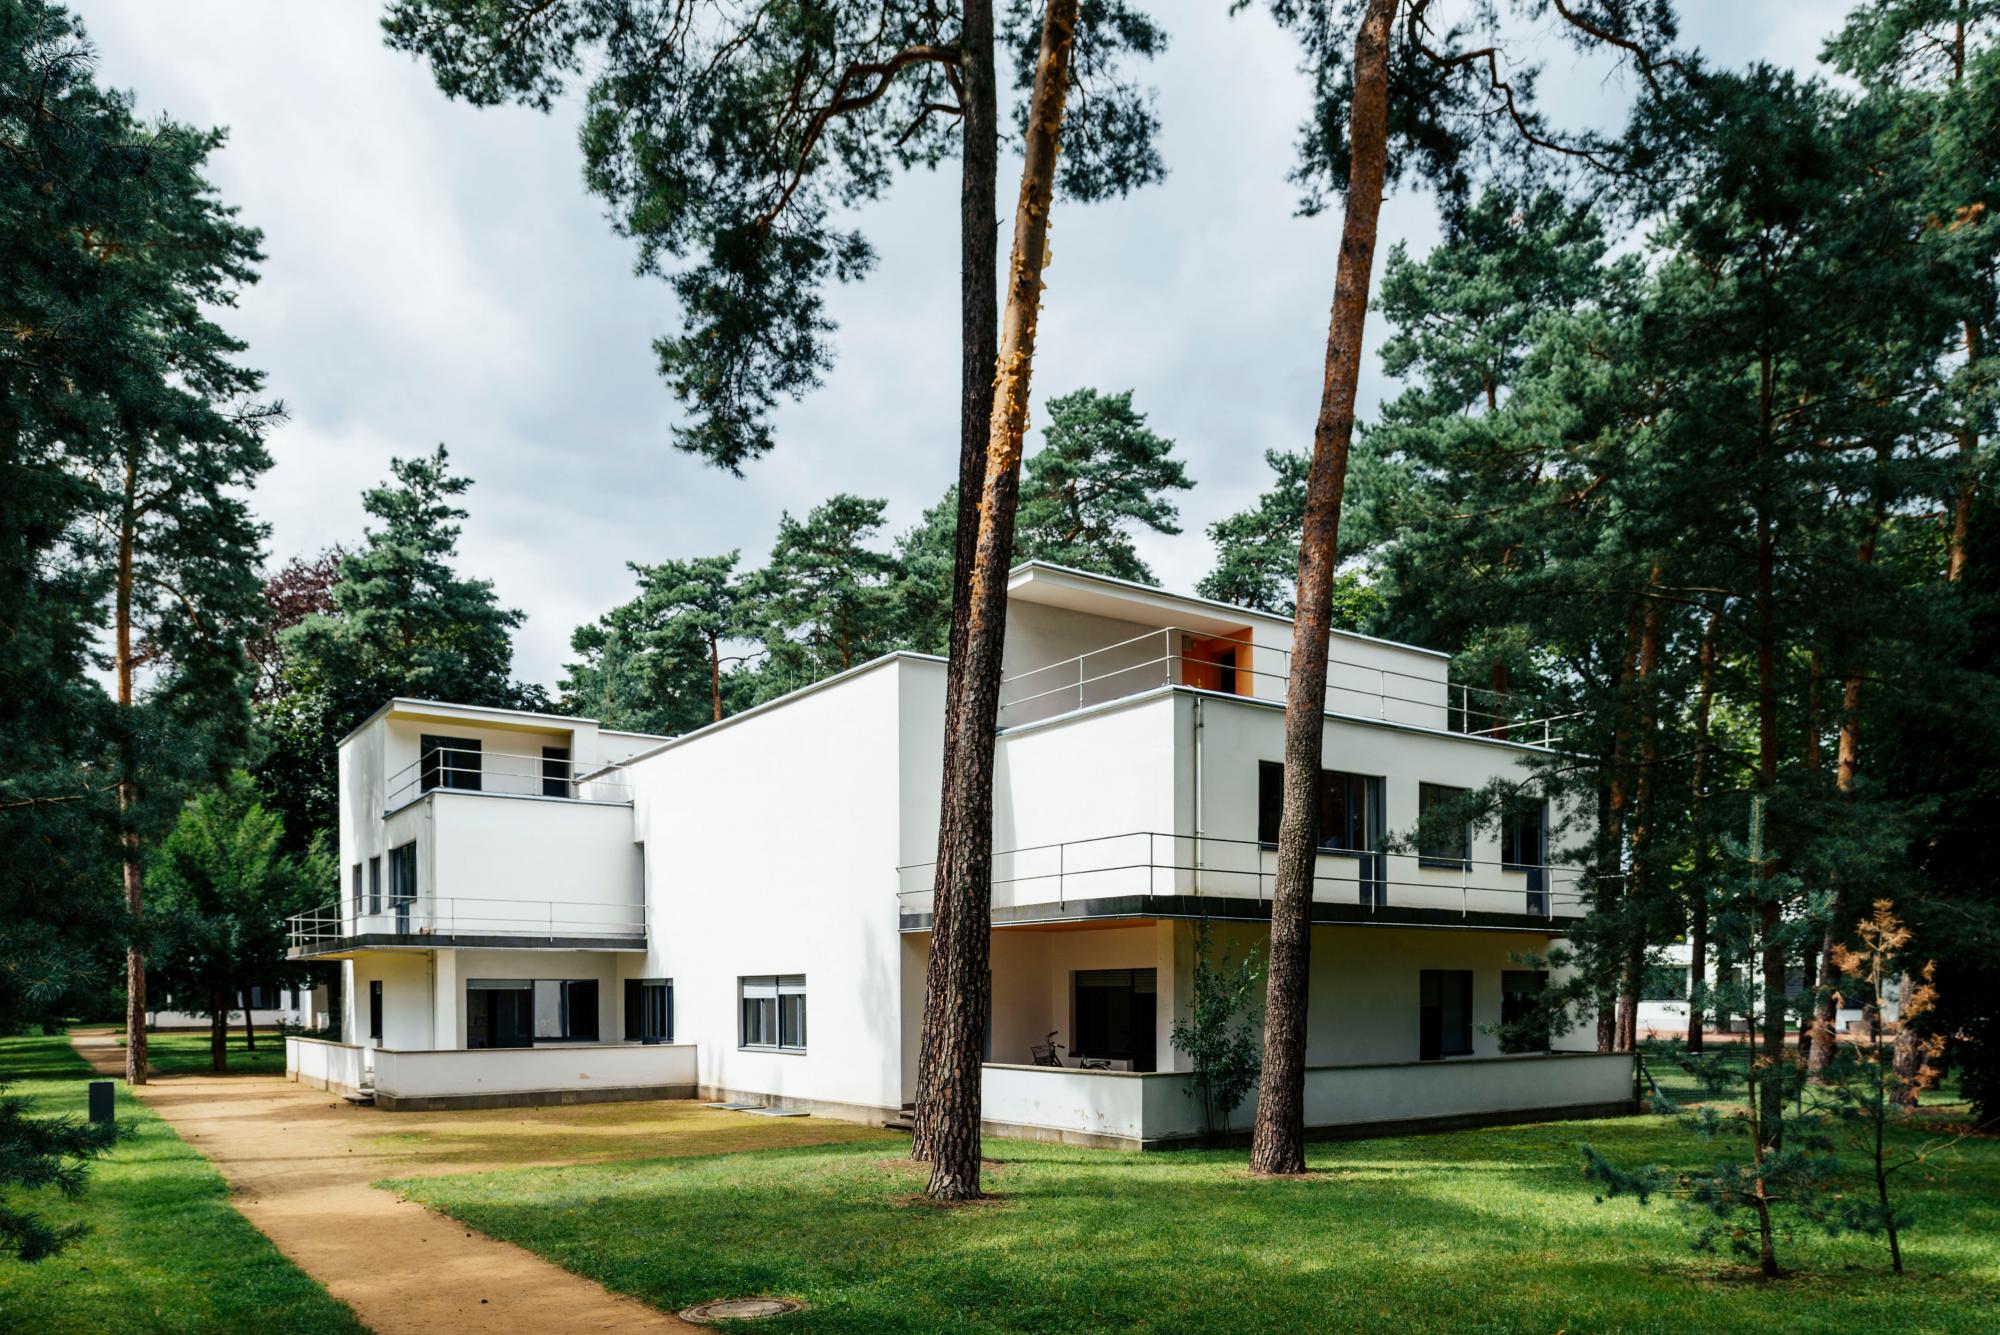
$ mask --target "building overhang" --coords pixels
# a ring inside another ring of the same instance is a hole
[[[1205,895],[1135,894],[993,908],[990,915],[994,929],[1094,922],[1109,926],[1131,919],[1207,919],[1212,921],[1269,923],[1270,902],[1253,899]],[[1524,913],[1314,902],[1311,907],[1312,925],[1526,932],[1552,937],[1566,936],[1568,927],[1565,921]],[[931,913],[901,912],[899,926],[905,934],[931,931]]]
[[[362,933],[351,936],[332,938],[313,945],[288,947],[287,959],[300,961],[344,959],[371,952],[416,952],[449,949],[598,951],[609,952],[643,952],[648,948],[644,934],[610,936],[602,935],[575,936],[478,933]]]

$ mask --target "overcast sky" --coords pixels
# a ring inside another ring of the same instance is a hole
[[[833,293],[839,360],[823,388],[779,415],[778,448],[737,480],[670,448],[676,404],[656,375],[649,344],[675,314],[664,284],[632,275],[632,253],[582,186],[573,110],[474,109],[442,98],[421,66],[380,44],[376,6],[358,1],[253,5],[246,0],[88,0],[80,5],[107,83],[135,91],[141,112],[231,131],[210,171],[222,195],[265,235],[263,279],[225,319],[292,415],[272,440],[276,464],[256,492],[276,559],[360,536],[360,490],[385,476],[389,459],[448,444],[456,467],[473,478],[461,562],[529,616],[517,640],[517,672],[553,686],[573,628],[631,594],[624,563],[739,549],[761,560],[782,510],[800,512],[840,490],[888,498],[893,532],[909,526],[951,480],[956,446],[956,175],[909,176],[861,220],[882,260],[865,282]],[[1176,440],[1198,487],[1184,497],[1181,537],[1143,536],[1139,548],[1168,588],[1188,589],[1211,564],[1205,524],[1247,503],[1266,483],[1262,452],[1310,443],[1332,284],[1339,215],[1299,220],[1286,174],[1307,96],[1292,44],[1256,8],[1231,21],[1222,0],[1157,0],[1173,44],[1146,76],[1157,89],[1168,181],[1116,204],[1058,207],[1034,383],[1036,401],[1083,386],[1132,391],[1156,430]],[[1685,33],[1716,60],[1810,65],[1845,0],[1684,0]],[[1614,95],[1602,68],[1549,45],[1542,93],[1558,117],[1586,117]],[[1425,200],[1403,195],[1385,207],[1382,238],[1423,250],[1437,233]],[[1388,387],[1371,357],[1360,393],[1365,414]],[[1002,162],[1003,216],[1011,216],[1017,158]]]

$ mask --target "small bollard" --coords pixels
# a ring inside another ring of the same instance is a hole
[[[112,1123],[115,1119],[115,1086],[113,1080],[90,1081],[88,1088],[88,1120],[92,1123]]]

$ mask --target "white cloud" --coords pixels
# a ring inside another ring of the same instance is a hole
[[[553,684],[573,627],[629,593],[624,563],[740,547],[754,557],[767,547],[781,509],[801,511],[836,490],[889,497],[894,528],[908,526],[953,476],[957,435],[956,184],[952,170],[905,179],[862,219],[883,260],[866,282],[833,294],[840,358],[824,389],[780,413],[780,449],[738,481],[673,451],[668,438],[676,407],[655,373],[649,343],[673,315],[665,286],[631,274],[632,255],[582,188],[573,111],[479,110],[445,101],[416,62],[382,47],[372,5],[245,5],[231,0],[93,0],[83,10],[108,83],[136,90],[141,111],[232,130],[212,170],[224,197],[267,234],[265,276],[228,321],[292,412],[257,500],[278,557],[359,535],[359,492],[384,476],[388,458],[445,443],[476,483],[462,547],[465,566],[530,614],[517,649],[522,674]],[[1339,216],[1297,219],[1286,175],[1307,96],[1292,44],[1257,10],[1230,21],[1217,6],[1160,5],[1174,42],[1148,79],[1159,88],[1169,181],[1121,203],[1059,211],[1036,376],[1037,398],[1083,386],[1132,390],[1157,429],[1179,440],[1199,487],[1183,499],[1184,536],[1140,544],[1167,584],[1189,587],[1210,564],[1203,525],[1246,502],[1264,483],[1263,450],[1307,445],[1316,406]],[[1809,62],[1839,9],[1805,0],[1753,5],[1688,4],[1688,34],[1721,59]],[[1586,115],[1607,95],[1598,76],[1552,51],[1545,95]],[[1404,194],[1386,206],[1383,239],[1429,245],[1436,226],[1424,199]],[[1002,159],[1002,216],[1011,216],[1014,159]],[[1361,393],[1364,410],[1382,391],[1372,364]]]

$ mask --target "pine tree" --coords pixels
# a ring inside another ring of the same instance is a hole
[[[1528,101],[1533,78],[1503,79],[1497,6],[1472,5],[1468,25],[1439,26],[1427,0],[1412,0],[1403,23],[1397,23],[1398,0],[1367,0],[1366,4],[1280,0],[1271,12],[1300,36],[1314,81],[1315,109],[1305,128],[1297,177],[1306,187],[1306,211],[1317,212],[1331,188],[1345,201],[1321,398],[1307,480],[1286,715],[1285,771],[1273,892],[1264,1074],[1252,1147],[1252,1167],[1263,1173],[1303,1172],[1304,1055],[1317,797],[1333,582],[1339,559],[1338,534],[1381,200],[1390,177],[1413,171],[1439,187],[1454,215],[1464,203],[1472,167],[1504,145],[1602,166],[1614,151],[1600,136],[1554,137]],[[1678,62],[1657,58],[1675,31],[1670,7],[1659,0],[1628,4],[1602,0],[1592,5],[1556,6],[1558,34],[1581,49],[1607,50],[1634,63],[1655,95],[1665,74],[1685,72]],[[1475,27],[1492,41],[1478,46],[1467,40]]]
[[[302,855],[286,853],[282,821],[264,806],[249,775],[236,771],[216,787],[197,794],[183,806],[177,822],[154,850],[149,870],[158,935],[155,979],[187,1009],[210,1016],[212,1068],[225,1070],[227,1015],[250,987],[284,982],[301,975],[286,960],[286,919],[316,905],[337,875],[321,841]],[[246,1033],[251,1022],[245,1000]]]
[[[1108,395],[1086,388],[1048,401],[1044,446],[1025,461],[1015,539],[1016,558],[1039,559],[1148,584],[1155,578],[1132,546],[1133,528],[1169,535],[1179,534],[1178,511],[1168,494],[1193,487],[1182,464],[1172,456],[1175,443],[1149,430],[1145,415],[1133,408],[1131,390]]]
[[[681,733],[724,718],[725,698],[739,684],[725,679],[726,646],[749,632],[745,578],[736,573],[741,554],[733,551],[724,555],[628,566],[639,580],[640,595],[574,632],[572,647],[583,659],[568,666],[569,678],[562,683],[565,709],[595,717],[607,727],[658,733]]]
[[[447,451],[441,444],[431,456],[391,461],[392,481],[363,493],[363,509],[377,522],[341,561],[329,612],[310,614],[277,637],[284,663],[282,691],[260,709],[260,721],[271,745],[256,773],[267,802],[279,814],[297,850],[334,826],[337,780],[329,738],[341,738],[392,697],[403,696],[509,708],[542,708],[548,703],[540,688],[513,682],[511,632],[521,624],[521,612],[501,606],[489,581],[466,578],[455,567],[459,523],[467,514],[457,503],[472,482],[450,471]]]
[[[858,665],[895,647],[898,619],[893,593],[896,568],[894,557],[869,545],[880,537],[886,502],[841,493],[813,508],[802,520],[782,514],[768,564],[746,581],[746,626],[756,629],[766,653],[755,671],[754,700],[765,700]]]

